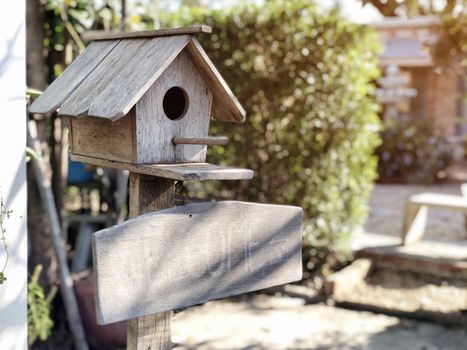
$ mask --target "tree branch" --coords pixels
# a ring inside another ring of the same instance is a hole
[[[60,7],[60,15],[64,23],[65,27],[73,40],[77,46],[80,52],[84,51],[85,47],[85,46],[81,38],[73,26],[68,17],[66,9],[66,6],[63,2]]]
[[[383,16],[388,17],[392,17],[397,16],[396,11],[396,9],[401,5],[395,0],[388,0],[383,2],[382,0],[366,0],[362,2],[364,5],[368,3],[372,4]]]

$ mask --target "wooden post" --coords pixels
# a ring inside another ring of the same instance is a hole
[[[175,202],[175,181],[169,179],[134,173],[130,173],[129,192],[130,197],[129,210],[132,218],[142,214],[168,208],[173,207]],[[172,311],[160,313],[136,318],[128,321],[127,344],[127,350],[166,350],[172,348],[170,327]]]

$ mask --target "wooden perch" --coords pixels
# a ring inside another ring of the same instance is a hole
[[[219,136],[215,137],[179,137],[175,137],[172,139],[172,143],[176,145],[181,144],[202,145],[224,145],[228,144],[228,138],[224,136]]]

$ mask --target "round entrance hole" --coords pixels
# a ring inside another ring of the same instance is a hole
[[[183,88],[175,86],[169,89],[165,94],[163,100],[163,109],[167,117],[172,120],[178,120],[184,117],[187,111],[189,102],[188,103],[188,98],[187,94]]]

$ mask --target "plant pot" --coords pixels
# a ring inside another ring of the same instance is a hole
[[[123,321],[103,326],[97,324],[95,304],[95,288],[94,277],[92,273],[90,273],[85,277],[74,281],[74,287],[77,298],[80,313],[88,342],[90,346],[99,349],[121,347],[126,347],[127,329],[127,322]]]

